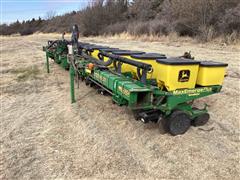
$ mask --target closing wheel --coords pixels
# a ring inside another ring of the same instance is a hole
[[[190,127],[191,123],[191,121],[187,114],[181,111],[177,111],[173,112],[170,116],[167,121],[167,129],[170,134],[175,136],[176,135],[184,134]]]
[[[208,121],[210,117],[211,116],[207,113],[204,113],[200,115],[199,116],[192,120],[192,125],[196,127],[198,126],[202,126],[206,124]]]

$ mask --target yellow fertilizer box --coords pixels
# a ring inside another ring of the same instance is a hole
[[[223,83],[225,72],[228,65],[228,64],[218,62],[210,61],[202,61],[200,64],[197,80],[197,85],[204,86],[218,85],[222,85]]]

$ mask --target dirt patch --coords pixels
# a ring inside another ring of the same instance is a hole
[[[229,46],[223,47],[216,44],[198,44],[191,42],[173,42],[169,41],[159,42],[145,42],[137,40],[125,40],[120,37],[108,38],[80,38],[86,42],[93,42],[118,48],[163,53],[169,56],[178,56],[190,50],[196,59],[209,59],[229,63],[228,73],[221,93],[205,98],[197,100],[194,105],[202,108],[206,102],[209,106],[210,120],[206,126],[199,128],[191,127],[189,131],[182,136],[173,137],[168,134],[160,133],[157,125],[151,123],[146,125],[134,120],[133,115],[127,108],[112,104],[110,96],[101,96],[93,89],[86,87],[84,83],[80,83],[80,88],[76,90],[77,103],[70,105],[69,72],[50,61],[50,74],[46,74],[45,64],[45,56],[42,50],[42,45],[46,44],[47,40],[59,38],[59,35],[48,35],[41,34],[24,37],[2,37],[2,59],[0,87],[1,115],[0,141],[1,145],[0,168],[0,179],[78,179],[82,178],[95,179],[207,179],[239,179],[239,135],[239,120],[240,86],[239,82],[240,66],[239,62],[240,52],[239,46]]]

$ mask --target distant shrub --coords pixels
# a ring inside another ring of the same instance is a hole
[[[76,11],[59,16],[55,16],[53,12],[47,14],[47,20],[38,19],[34,19],[22,22],[17,21],[8,25],[4,24],[0,25],[0,35],[7,35],[19,33],[22,35],[27,35],[38,31],[47,33],[50,32],[70,32],[73,24],[79,24],[80,33],[84,36],[94,36],[106,34],[114,35],[125,32],[128,34],[136,36],[141,36],[141,35],[154,37],[163,35],[176,34],[180,36],[185,36],[196,37],[201,41],[209,41],[217,37],[226,37],[227,41],[231,41],[234,38],[239,38],[240,30],[240,4],[239,0],[130,0],[90,0],[89,5],[84,9],[76,12]]]
[[[199,41],[206,42],[213,40],[216,36],[216,33],[213,27],[214,26],[206,27],[208,26],[203,26],[199,28],[200,32],[197,36],[197,38]]]
[[[114,24],[120,22],[124,20],[124,14],[127,10],[127,0],[116,0],[114,1],[110,0],[102,1],[104,0],[101,0],[97,1],[93,1],[92,6],[88,6],[86,9],[82,10],[81,14],[80,25],[81,33],[86,36],[93,35],[97,35],[101,34],[106,27],[112,24]]]
[[[19,31],[21,32],[19,32],[21,36],[26,35],[30,35],[34,33],[33,29],[29,28],[25,28],[25,29]]]
[[[111,35],[120,34],[127,31],[128,23],[129,22],[119,22],[121,23],[117,23],[106,26],[102,31],[101,34],[106,34]]]
[[[158,20],[156,19],[149,22],[149,33],[152,35],[167,35],[168,33],[167,26],[167,22],[163,20]]]
[[[167,27],[168,31],[173,31],[177,32],[181,36],[197,36],[195,35],[205,36],[206,40],[206,34],[208,34],[207,36],[213,36],[215,32],[213,34],[212,32],[217,30],[217,26],[218,22],[220,22],[222,17],[224,17],[225,11],[229,9],[230,11],[229,18],[225,17],[226,21],[230,18],[234,25],[240,18],[239,13],[238,15],[239,10],[237,9],[235,13],[236,16],[233,19],[231,12],[233,12],[232,8],[239,4],[239,0],[210,0],[212,1],[206,0],[165,0],[162,5],[162,10],[157,16],[157,18],[162,19],[169,22]],[[229,28],[225,27],[227,28],[221,33],[226,33],[225,30],[228,29],[232,29],[233,27]],[[220,28],[224,23],[220,23]],[[218,31],[219,32],[221,31],[219,27]],[[227,22],[224,24],[227,26]]]
[[[236,7],[226,10],[226,11],[225,15],[222,17],[218,23],[218,28],[220,32],[229,34],[236,33],[240,33],[240,2]]]
[[[149,23],[147,22],[131,22],[133,23],[129,23],[127,29],[128,33],[132,35],[138,36],[146,34],[148,35],[149,33]]]

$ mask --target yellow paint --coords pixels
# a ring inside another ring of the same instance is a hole
[[[91,53],[91,56],[97,59],[100,59],[98,57],[99,51],[100,50],[96,49]]]
[[[91,54],[91,56],[99,60],[98,55],[100,51],[97,49],[95,49]],[[110,59],[107,57],[103,57],[104,62],[108,61]],[[113,64],[113,62],[110,66],[109,64],[109,67],[114,67]],[[110,52],[109,51],[109,53],[110,53]]]
[[[205,88],[195,89],[189,89],[179,90],[175,90],[173,91],[173,95],[177,95],[190,94],[197,94],[205,92],[211,92],[212,90],[212,88],[210,87],[203,87]]]
[[[162,64],[158,63],[154,68],[157,78],[156,77],[159,86],[164,84],[168,91],[172,91],[178,89],[190,88],[194,88],[196,84],[197,77],[199,66],[198,64],[186,65],[172,65]],[[181,72],[182,71],[190,71],[190,75],[188,80],[184,82],[180,82],[179,79],[179,75]]]
[[[199,69],[197,80],[197,84],[203,86],[220,85],[224,84],[223,83],[225,72],[226,67],[208,67],[200,66]]]
[[[130,96],[130,91],[126,89],[121,86],[118,86],[118,90],[124,95],[128,97]]]
[[[134,72],[135,73],[133,69],[134,69],[134,66],[124,63],[123,63],[122,67],[122,71],[123,73],[127,72],[131,72],[133,76],[134,74],[135,76]],[[122,57],[124,57],[128,59],[132,59],[131,56],[127,55],[123,55]]]
[[[158,75],[157,67],[156,69],[158,62],[157,64],[156,60],[152,59],[137,59],[130,57],[132,59],[136,61],[152,65],[153,71],[149,72],[147,75],[147,79],[156,79],[157,77],[157,73]],[[137,69],[136,67],[132,67],[132,71],[136,74],[137,74]]]
[[[91,74],[91,70],[86,68],[85,71],[86,73]]]

